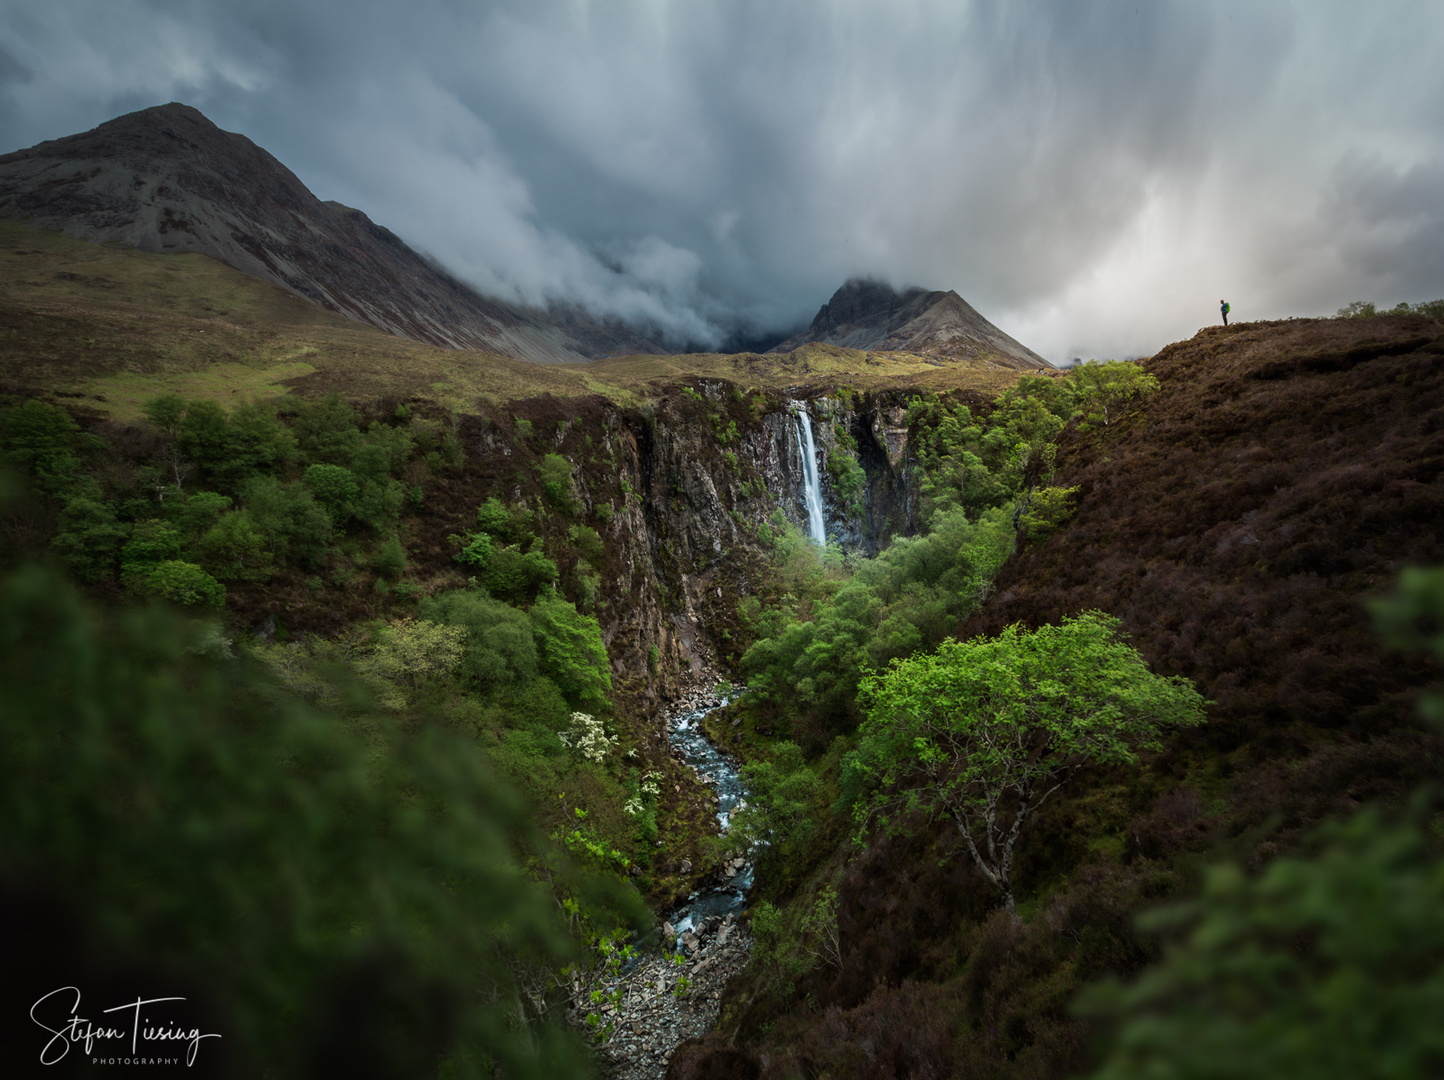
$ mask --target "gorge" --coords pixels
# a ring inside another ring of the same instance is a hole
[[[1162,1005],[1102,1001],[1090,987],[1165,971],[1174,951],[1138,919],[1158,906],[1235,912],[1242,954],[1334,971],[1312,923],[1279,941],[1250,922],[1252,887],[1279,867],[1308,881],[1320,849],[1358,881],[1437,866],[1440,736],[1415,709],[1438,676],[1424,588],[1394,596],[1408,569],[1444,564],[1444,328],[1431,311],[1213,326],[1133,364],[1084,364],[1066,374],[981,349],[948,295],[845,284],[814,321],[813,338],[781,353],[611,356],[533,365],[514,353],[580,345],[532,313],[512,327],[513,356],[452,346],[487,342],[437,333],[435,310],[397,321],[405,296],[367,307],[355,276],[259,280],[198,251],[146,252],[0,220],[0,433],[4,587],[0,594],[4,902],[88,980],[117,970],[196,988],[244,1075],[306,1075],[318,1059],[388,1073],[586,1075],[607,1058],[628,1075],[1073,1077],[1104,1068],[1115,1028],[1164,1011],[1202,1025],[1233,1007],[1209,996],[1216,969]],[[860,755],[872,679],[942,643],[1057,625],[1083,611],[1106,612],[1154,674],[1185,679],[1209,700],[1208,719],[1133,761],[1083,765],[1018,834],[1010,913],[947,823],[923,812],[875,829],[855,813],[861,794],[894,782]],[[58,218],[99,197],[129,228],[165,211],[88,174],[92,142],[0,161],[8,206]],[[1434,985],[1433,877],[1404,950],[1376,949],[1359,986]],[[53,159],[82,179],[35,194],[20,181]],[[1301,1021],[1244,973],[1251,1015]],[[1371,841],[1370,805],[1417,832],[1398,844]],[[193,138],[246,149],[174,109],[157,118]],[[51,978],[52,956],[17,952],[11,983]],[[678,932],[684,964],[654,934],[665,920]],[[1343,933],[1374,925],[1339,900]],[[220,220],[189,192],[192,227]],[[335,311],[299,297],[322,289]]]

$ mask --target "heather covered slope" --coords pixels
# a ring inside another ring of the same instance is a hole
[[[1039,626],[1092,608],[1114,613],[1155,673],[1186,675],[1214,703],[1205,726],[1180,735],[1132,768],[1091,768],[1077,775],[1025,828],[1014,871],[1021,921],[1007,915],[947,821],[917,822],[909,833],[855,846],[834,785],[816,803],[818,844],[771,896],[786,912],[808,912],[835,885],[838,956],[789,971],[759,962],[729,991],[719,1035],[679,1051],[668,1076],[815,1076],[1064,1077],[1090,1074],[1108,1045],[1104,1024],[1073,1009],[1080,989],[1114,975],[1129,980],[1164,955],[1165,938],[1138,928],[1139,913],[1198,896],[1203,866],[1224,859],[1255,873],[1281,856],[1305,850],[1316,827],[1373,803],[1396,809],[1444,768],[1440,737],[1416,719],[1416,691],[1441,677],[1437,665],[1383,648],[1374,633],[1365,601],[1390,590],[1403,566],[1444,562],[1444,325],[1418,316],[1302,321],[1208,329],[1144,362],[1162,383],[1159,394],[1106,426],[1066,433],[1051,484],[1077,488],[1074,515],[1051,536],[1021,545],[995,581],[996,593],[958,634],[991,634],[1016,621]]]
[[[1077,437],[1063,457],[1058,484],[1078,487],[1075,512],[1065,531],[1021,551],[996,582],[999,594],[970,632],[991,632],[1011,622],[1042,623],[1093,607],[1117,614],[1157,671],[1186,675],[1217,703],[1214,726],[1294,723],[1367,731],[1404,710],[1390,695],[1414,679],[1375,643],[1361,600],[1387,590],[1402,566],[1444,562],[1444,327],[1429,318],[1388,316],[1371,319],[1305,320],[1210,329],[1160,352],[1144,365],[1164,384],[1159,396],[1117,428]]]

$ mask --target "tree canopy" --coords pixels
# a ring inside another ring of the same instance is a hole
[[[860,692],[868,710],[859,747],[845,762],[845,785],[855,792],[870,786],[874,791],[857,804],[860,817],[894,819],[898,813],[915,810],[952,817],[983,874],[1001,890],[1006,907],[1014,908],[1011,873],[1014,846],[1025,820],[1080,766],[1089,762],[1120,764],[1133,761],[1138,750],[1159,748],[1164,728],[1202,723],[1204,700],[1184,678],[1154,676],[1136,651],[1117,637],[1118,619],[1097,611],[1030,632],[1015,624],[997,637],[945,642],[933,653],[894,661],[888,670],[865,678]]]

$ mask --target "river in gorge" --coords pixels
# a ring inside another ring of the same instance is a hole
[[[645,949],[608,990],[620,990],[619,1000],[596,1009],[599,1023],[609,1026],[610,1033],[597,1048],[610,1067],[608,1075],[620,1080],[661,1080],[678,1043],[704,1034],[717,1024],[723,987],[747,962],[752,942],[739,918],[746,906],[747,892],[754,880],[752,863],[739,858],[729,863],[710,885],[692,892],[684,902],[659,916],[664,929],[673,931],[663,950]],[[701,692],[687,697],[666,716],[667,736],[674,750],[716,794],[718,829],[725,832],[736,809],[745,805],[745,795],[736,764],[707,738],[700,727],[704,716],[727,703],[727,698]],[[581,1010],[574,1019],[583,1024],[588,1010]]]
[[[685,763],[695,770],[701,782],[712,788],[717,797],[718,832],[725,832],[729,827],[732,814],[745,803],[746,792],[741,782],[736,764],[705,736],[701,726],[708,713],[727,704],[728,697],[708,697],[699,701],[693,700],[669,720],[668,739]],[[702,925],[710,917],[734,916],[745,907],[747,890],[752,886],[754,870],[750,862],[744,862],[737,869],[709,888],[692,893],[686,902],[667,914],[664,920],[679,936]]]

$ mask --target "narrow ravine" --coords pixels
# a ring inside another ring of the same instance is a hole
[[[745,909],[747,892],[753,881],[753,867],[741,857],[727,864],[708,886],[692,892],[684,903],[662,915],[662,947],[650,950],[606,991],[621,989],[621,1003],[597,1009],[600,1023],[614,1025],[611,1034],[598,1048],[612,1075],[620,1080],[661,1080],[678,1043],[705,1034],[717,1021],[722,990],[727,980],[746,964],[752,941],[737,919]],[[669,742],[682,760],[696,771],[699,781],[716,791],[719,831],[725,831],[735,810],[746,803],[736,764],[703,735],[700,722],[709,712],[727,703],[723,697],[703,692],[689,695],[666,714]],[[573,1017],[584,1025],[589,1008]]]

